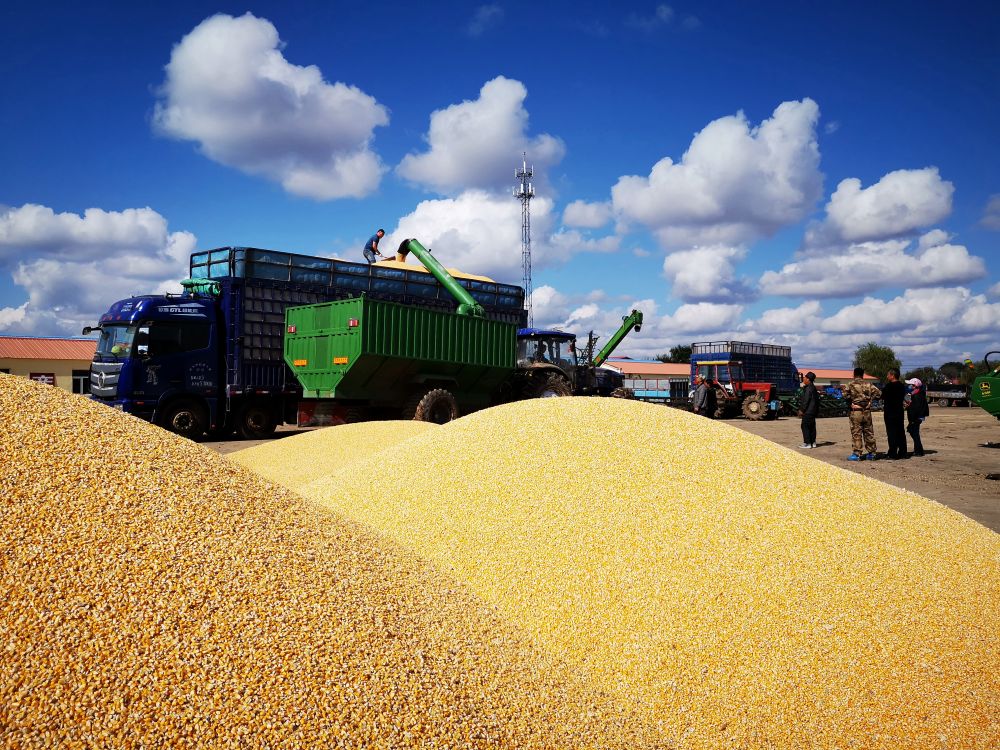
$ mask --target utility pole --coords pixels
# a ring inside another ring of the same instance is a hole
[[[529,328],[533,326],[532,300],[530,218],[530,201],[534,194],[533,186],[531,180],[534,170],[526,164],[526,153],[523,153],[522,168],[515,170],[515,177],[518,181],[513,192],[514,197],[520,200],[522,208],[522,255],[523,283],[527,308],[527,320]]]

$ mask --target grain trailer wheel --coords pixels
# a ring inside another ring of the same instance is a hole
[[[437,388],[420,395],[414,396],[404,409],[404,417],[418,421],[430,422],[438,424],[444,424],[459,418],[459,409],[454,395],[446,389]]]

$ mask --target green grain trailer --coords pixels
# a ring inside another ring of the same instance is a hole
[[[304,413],[300,413],[299,423],[324,423],[334,414],[346,421],[359,421],[378,416],[444,422],[493,403],[515,368],[517,326],[468,314],[448,313],[362,297],[287,309],[284,359],[303,387]]]

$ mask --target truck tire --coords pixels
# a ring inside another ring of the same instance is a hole
[[[162,417],[157,420],[162,427],[182,437],[192,440],[196,440],[205,432],[207,420],[203,409],[197,402],[185,399],[170,404],[163,413]]]
[[[266,404],[258,401],[245,404],[238,412],[236,423],[236,429],[240,436],[246,439],[265,439],[273,434],[277,425],[272,409]]]
[[[608,397],[614,398],[635,399],[635,395],[633,390],[625,387],[619,387],[612,390]]]
[[[765,419],[768,413],[768,405],[765,399],[758,394],[750,394],[743,402],[742,411],[745,418],[752,421],[759,421]]]
[[[528,395],[529,398],[537,398],[564,397],[572,395],[572,390],[568,381],[565,377],[557,374],[551,374],[539,379],[536,383]]]
[[[937,402],[940,405],[944,407],[951,407],[952,403],[951,399],[945,398],[939,398]]]
[[[415,394],[404,408],[404,418],[409,419],[440,424],[445,424],[458,418],[459,412],[457,402],[453,394],[446,389],[436,388],[421,394]]]

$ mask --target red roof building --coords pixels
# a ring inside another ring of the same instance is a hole
[[[0,336],[0,373],[26,377],[81,394],[89,393],[89,369],[96,350],[97,342],[93,339],[46,338],[10,336]]]

